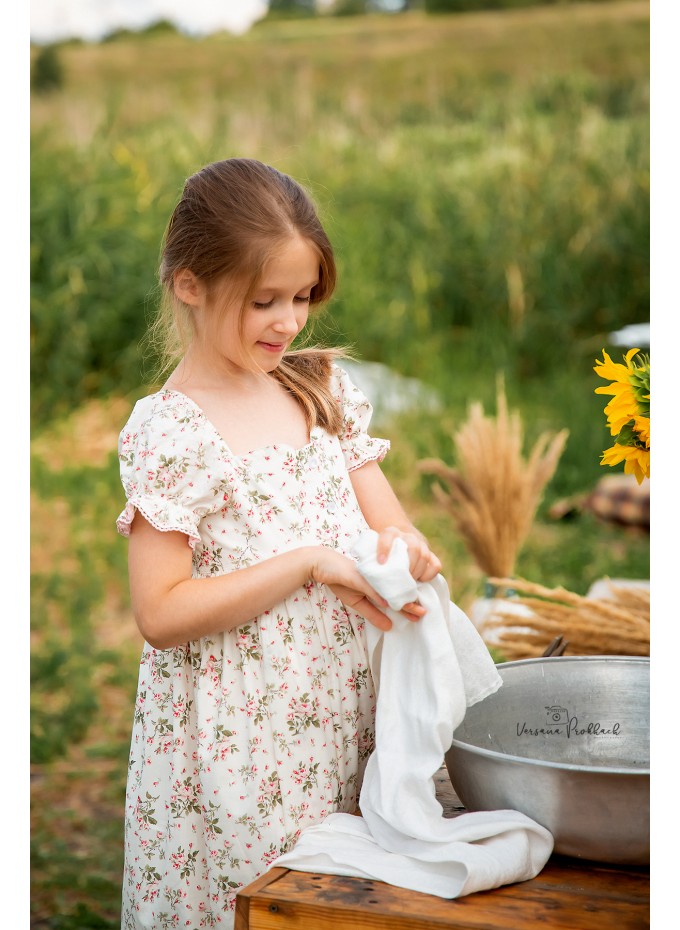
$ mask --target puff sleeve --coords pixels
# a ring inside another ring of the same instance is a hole
[[[363,393],[351,380],[348,374],[339,365],[334,365],[331,381],[332,393],[341,406],[343,417],[343,429],[339,436],[341,446],[348,471],[352,471],[371,461],[382,461],[389,450],[390,444],[388,440],[371,437],[367,431],[373,411],[371,404]]]
[[[119,438],[118,449],[121,480],[128,503],[117,519],[116,528],[121,535],[128,536],[135,513],[139,511],[152,526],[160,531],[176,531],[186,534],[191,548],[201,539],[198,529],[200,521],[208,514],[216,511],[220,505],[214,489],[218,473],[217,453],[213,444],[201,441],[192,428],[192,423],[181,404],[168,404],[164,395],[153,395],[138,401]]]

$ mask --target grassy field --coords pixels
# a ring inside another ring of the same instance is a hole
[[[125,542],[114,534],[114,520],[123,505],[115,443],[135,398],[145,392],[153,363],[141,342],[155,292],[155,270],[161,233],[185,177],[209,160],[239,154],[270,161],[310,185],[337,248],[342,282],[320,332],[329,341],[354,344],[356,354],[426,381],[442,398],[442,411],[396,418],[381,430],[395,445],[384,466],[406,506],[442,556],[453,597],[467,608],[485,581],[414,465],[425,456],[453,457],[451,436],[476,398],[492,413],[496,373],[503,373],[511,406],[520,410],[529,443],[543,430],[570,429],[570,440],[516,569],[522,577],[584,593],[599,576],[649,578],[649,537],[581,517],[569,523],[549,520],[547,509],[557,498],[588,489],[604,474],[598,459],[608,440],[593,362],[614,330],[649,318],[649,50],[649,3],[613,2],[441,17],[413,13],[261,25],[242,37],[216,36],[198,42],[174,35],[59,48],[65,79],[61,90],[32,97],[32,666],[32,926],[43,930],[119,927],[123,795],[140,638],[129,610]]]

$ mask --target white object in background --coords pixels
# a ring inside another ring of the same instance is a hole
[[[619,330],[609,334],[609,339],[613,345],[629,348],[637,347],[640,348],[650,348],[650,323],[640,323],[625,326]]]
[[[595,599],[606,600],[615,600],[616,589],[624,590],[629,589],[641,589],[646,591],[650,590],[650,580],[617,579],[603,578],[595,581],[588,590],[586,597]]]
[[[441,401],[436,392],[415,378],[406,377],[377,362],[359,361],[343,358],[338,361],[338,365],[348,372],[351,379],[366,396],[370,397],[373,410],[372,426],[383,425],[393,415],[414,410],[438,411],[441,407]]]
[[[512,599],[484,598],[477,598],[470,607],[470,619],[484,641],[489,646],[493,647],[499,644],[501,633],[509,631],[516,633],[524,633],[531,632],[532,628],[521,624],[521,620],[531,618],[535,615],[526,605],[515,603]],[[500,612],[506,617],[506,623],[502,626],[487,627],[487,622]],[[507,615],[517,616],[518,623],[512,622]]]

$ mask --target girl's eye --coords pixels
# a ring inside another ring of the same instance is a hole
[[[255,309],[259,309],[263,310],[272,307],[274,303],[274,299],[273,298],[266,302],[258,301],[253,301],[253,306]],[[294,299],[295,302],[300,303],[309,303],[311,299],[311,295],[302,296],[297,294]]]

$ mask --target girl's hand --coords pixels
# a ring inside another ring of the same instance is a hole
[[[377,562],[384,563],[387,559],[395,538],[402,538],[406,543],[408,548],[410,573],[416,582],[429,582],[441,571],[442,565],[440,560],[430,549],[426,539],[417,532],[405,532],[394,526],[388,526],[379,533],[377,548]],[[414,605],[407,605],[409,608]]]
[[[386,631],[392,629],[392,622],[379,607],[387,608],[387,602],[368,583],[359,572],[353,561],[335,550],[320,546],[315,554],[310,574],[311,580],[327,585],[345,606],[349,607],[359,613],[380,630]]]

